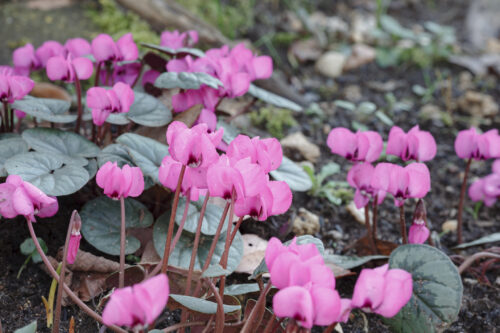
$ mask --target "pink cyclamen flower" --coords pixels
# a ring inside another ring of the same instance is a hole
[[[378,205],[382,203],[387,193],[383,190],[377,189],[372,186],[372,181],[375,169],[371,164],[367,163],[359,164],[353,166],[348,173],[347,178],[348,183],[353,187],[357,189],[354,196],[354,202],[357,208],[359,209],[365,206],[369,203],[370,199],[377,196],[377,203]]]
[[[207,189],[207,168],[199,168],[186,168],[181,187],[181,193],[186,196],[189,196],[191,201],[197,201],[200,195],[206,195]],[[175,160],[169,155],[166,155],[162,162],[159,169],[159,180],[163,185],[173,191],[176,191],[178,180],[180,176],[182,165],[181,163]]]
[[[271,57],[267,56],[254,56],[251,50],[247,48],[243,42],[237,45],[230,51],[229,56],[237,62],[241,71],[248,73],[251,81],[259,79],[265,79],[269,78],[272,74],[273,70],[273,66]]]
[[[90,55],[92,52],[90,44],[88,41],[82,38],[73,38],[75,39],[71,39],[67,40],[64,46],[68,53],[69,54],[71,54],[73,58],[76,58],[88,55]]]
[[[161,40],[160,45],[163,46],[168,47],[172,49],[177,49],[196,44],[198,41],[198,34],[196,30],[191,30],[181,33],[177,30],[172,31],[164,31],[161,35]]]
[[[96,181],[99,187],[100,187],[104,190],[104,194],[113,199],[116,199],[129,197],[137,197],[144,191],[144,178],[141,169],[138,167],[130,167],[129,165],[125,164],[121,170],[115,162],[108,161],[99,169],[96,175]]]
[[[74,220],[67,251],[67,261],[69,265],[74,263],[79,249],[80,243],[82,237],[80,232],[81,228],[81,219],[79,215],[76,210],[73,213],[71,218]]]
[[[411,274],[401,269],[389,269],[389,265],[387,264],[373,269],[362,269],[355,286],[351,304],[352,308],[361,308],[366,311],[371,311],[388,318],[395,316],[408,302],[412,296],[413,286],[413,282]]]
[[[489,207],[493,205],[500,196],[500,174],[496,173],[492,173],[492,174],[477,180],[469,187],[468,194],[472,201],[484,201],[485,205]]]
[[[16,100],[20,100],[30,92],[34,86],[34,81],[29,78],[24,76],[20,76],[10,75],[10,71],[5,70],[0,72],[0,101],[5,102],[12,103]]]
[[[420,162],[431,160],[435,157],[437,148],[436,143],[433,137],[429,132],[420,130],[418,125],[416,125],[407,133],[397,126],[393,126],[390,131],[386,150],[386,154],[398,156],[404,161],[414,160]]]
[[[227,150],[227,155],[232,159],[241,159],[246,157],[250,157],[252,163],[256,163],[260,165],[265,173],[267,173],[278,168],[282,162],[283,154],[282,148],[280,142],[275,138],[261,139],[258,137],[250,138],[244,135],[239,135],[231,141]]]
[[[456,153],[460,158],[467,159],[483,160],[491,158],[500,158],[500,137],[496,128],[488,131],[483,134],[478,133],[474,127],[469,129],[460,131],[456,137],[454,145]]]
[[[428,238],[430,234],[430,230],[426,227],[426,211],[424,201],[420,198],[415,209],[413,218],[412,225],[409,230],[408,237],[409,243],[414,244],[423,244]]]
[[[410,164],[405,167],[389,163],[379,163],[375,168],[371,185],[373,188],[391,193],[395,200],[395,204],[399,207],[403,205],[405,200],[409,198],[423,198],[430,190],[430,174],[426,165],[422,163],[414,163]]]
[[[116,61],[135,61],[138,57],[138,49],[134,41],[131,33],[127,33],[120,38],[116,43],[113,41],[112,37],[106,34],[101,34],[92,40],[91,46],[92,52],[97,62]]]
[[[28,76],[31,70],[39,69],[41,65],[39,60],[35,54],[35,50],[32,44],[29,43],[25,45],[14,50],[13,55],[13,62],[14,66],[20,75]]]
[[[58,56],[66,56],[66,51],[63,45],[56,41],[49,40],[45,42],[37,49],[35,53],[36,57],[40,62],[42,68],[44,68],[51,57]]]
[[[169,286],[166,274],[160,274],[133,286],[114,290],[108,302],[105,307],[102,315],[104,324],[109,326],[114,325],[123,326],[142,329],[144,326],[152,324],[155,320],[163,311],[167,303],[169,295]]]
[[[56,197],[49,197],[39,189],[30,183],[23,181],[21,177],[17,175],[9,175],[6,180],[6,182],[0,185],[0,214],[6,218],[13,218],[18,215],[24,216],[34,222],[35,222],[35,215],[42,217],[50,217],[55,215],[58,210],[58,203]]]
[[[333,153],[344,157],[353,162],[375,162],[379,157],[383,148],[383,142],[381,137],[378,133],[371,131],[353,133],[349,130],[342,127],[331,129],[327,139],[327,144]]]
[[[200,167],[205,168],[211,165],[217,161],[219,157],[216,148],[222,138],[223,132],[222,128],[212,133],[208,133],[206,124],[198,124],[189,129],[184,123],[177,121],[173,121],[168,127],[166,134],[167,142],[169,146],[169,152],[173,159],[183,164],[192,168]]]
[[[110,89],[106,90],[105,88],[97,87],[90,88],[87,92],[87,105],[92,111],[92,115],[94,124],[101,126],[111,113],[127,113],[134,101],[134,93],[130,86],[122,82],[118,82]]]
[[[56,56],[52,57],[47,61],[46,68],[47,75],[51,81],[61,80],[67,82],[74,82],[77,77],[80,80],[86,80],[92,76],[93,70],[93,65],[90,59],[81,57],[73,59],[71,55],[69,55],[65,58],[62,56]]]

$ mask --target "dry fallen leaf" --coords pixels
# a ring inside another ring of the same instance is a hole
[[[253,272],[264,258],[267,245],[268,241],[265,240],[254,234],[244,234],[242,236],[244,245],[243,256],[238,267],[236,268],[236,272],[243,273],[252,274]]]
[[[51,98],[63,100],[69,102],[73,101],[71,97],[66,90],[54,84],[45,82],[39,82],[41,83],[36,83],[30,93],[32,96],[40,98]]]

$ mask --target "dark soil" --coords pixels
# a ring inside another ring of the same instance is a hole
[[[283,65],[284,73],[299,89],[302,94],[323,101],[319,104],[325,113],[324,119],[302,113],[295,116],[300,125],[289,132],[299,130],[321,148],[321,160],[315,165],[316,171],[332,160],[342,165],[342,172],[332,178],[343,181],[350,165],[340,158],[331,154],[325,142],[329,129],[340,126],[352,128],[352,122],[357,121],[387,137],[390,127],[374,117],[367,119],[358,114],[335,107],[333,101],[346,98],[346,87],[358,86],[361,92],[361,101],[371,101],[381,108],[389,107],[383,93],[374,89],[367,83],[394,81],[402,83],[392,92],[397,99],[409,99],[413,104],[411,111],[391,110],[390,115],[395,124],[406,130],[417,124],[433,134],[438,144],[437,157],[428,163],[432,179],[432,190],[425,199],[431,229],[440,233],[442,225],[447,220],[456,219],[458,198],[465,162],[456,157],[453,144],[457,132],[470,126],[470,122],[477,121],[455,107],[449,111],[454,122],[451,126],[445,125],[441,119],[424,119],[419,111],[424,104],[412,91],[412,86],[418,84],[425,86],[424,74],[433,82],[440,80],[438,74],[451,79],[453,100],[464,94],[460,87],[462,69],[448,64],[439,64],[431,70],[424,70],[408,65],[384,69],[373,63],[346,73],[334,81],[314,73],[314,63],[305,63],[295,70]],[[8,221],[0,220],[0,266],[4,268],[0,274],[0,318],[6,333],[38,319],[39,332],[50,332],[45,328],[45,312],[41,299],[42,294],[47,297],[51,279],[37,265],[29,264],[18,281],[15,277],[25,258],[19,251],[19,244],[30,235],[23,220]],[[242,233],[256,233],[265,238],[276,236],[286,239],[292,238],[286,225],[302,206],[320,216],[321,230],[316,236],[321,238],[329,252],[342,253],[365,233],[365,229],[346,210],[344,206],[335,206],[325,199],[313,197],[305,193],[294,193],[293,206],[285,216],[271,218],[267,223],[243,222]],[[463,274],[464,294],[459,319],[445,332],[496,332],[500,326],[500,286],[496,280],[500,273],[497,266],[485,273],[490,283],[480,282],[470,273]],[[470,1],[393,1],[388,13],[407,26],[429,20],[456,27],[458,40],[465,41],[463,21]],[[35,225],[37,234],[47,242],[50,254],[54,255],[63,242],[67,223],[72,209],[81,207],[81,198],[75,196],[62,199],[60,212],[55,219],[41,220]],[[464,237],[467,242],[500,230],[495,218],[500,214],[500,209],[497,205],[490,208],[482,207],[477,220],[466,210],[464,214]],[[379,238],[400,244],[398,213],[389,197],[379,209],[378,230]],[[324,11],[326,15],[346,15],[353,10],[373,10],[373,1],[312,1],[311,5]],[[248,34],[254,41],[268,31],[280,29],[279,9],[259,4],[256,27]],[[380,317],[355,311],[349,323],[342,326],[344,332],[388,332]],[[77,332],[97,332],[98,325],[74,306],[63,308],[62,327],[66,332],[71,315],[75,318]],[[491,95],[496,101],[500,101],[500,84],[497,77],[490,76],[473,82],[473,89]],[[350,298],[356,277],[341,278],[337,283],[341,296]],[[440,236],[440,248],[448,254],[458,254],[450,249],[457,243],[454,232]],[[489,173],[491,162],[473,162],[472,176],[483,176]],[[443,110],[447,109],[443,92],[437,88],[430,102]],[[482,129],[499,128],[500,118],[487,119]],[[405,205],[407,221],[411,220],[414,202]],[[473,248],[457,253],[467,257],[479,249]],[[332,237],[332,229],[341,232],[342,238],[337,240]],[[170,322],[177,320],[166,313],[161,321]],[[82,242],[83,249],[94,251],[91,247]],[[244,280],[247,276],[237,276],[235,280]],[[467,208],[474,206],[466,199]],[[277,50],[286,56],[286,50]],[[347,253],[353,254],[353,250],[348,248]]]

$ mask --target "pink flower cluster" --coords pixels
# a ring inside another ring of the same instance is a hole
[[[43,218],[54,216],[58,210],[58,200],[54,197],[50,197],[45,194],[39,189],[30,183],[22,180],[20,176],[16,175],[9,175],[7,178],[5,183],[0,184],[0,214],[6,218],[13,218],[19,215],[24,216],[32,222],[36,222],[35,215]]]
[[[10,67],[6,66],[0,66],[0,102],[12,103],[16,100],[20,100],[29,93],[32,89],[34,85],[34,81],[26,77],[22,76],[16,74],[15,70]]]
[[[179,33],[178,29],[173,31],[166,31],[162,32],[160,45],[163,46],[168,47],[175,50],[181,48],[186,47],[190,47],[197,43],[199,38],[198,37],[198,33],[194,30],[190,30],[185,32]]]
[[[86,97],[87,105],[91,110],[94,124],[100,126],[104,123],[111,113],[127,113],[134,101],[135,97],[133,91],[129,85],[118,81],[111,89],[107,89],[100,87],[93,87],[88,90]]]
[[[483,201],[485,205],[489,207],[493,205],[500,196],[500,159],[496,159],[492,166],[492,173],[482,178],[476,180],[469,188],[468,194],[471,199],[476,202],[479,201]]]
[[[272,238],[269,242],[266,250],[265,261],[271,276],[271,283],[279,289],[273,298],[273,309],[276,316],[293,318],[302,326],[309,329],[314,325],[326,326],[336,322],[347,322],[350,311],[355,308],[361,308],[366,311],[372,311],[386,317],[393,317],[408,302],[412,294],[412,275],[402,269],[388,269],[388,264],[374,269],[363,269],[356,284],[352,300],[348,299],[341,299],[335,288],[335,278],[333,273],[324,263],[324,259],[314,244],[308,244],[298,245],[294,238],[289,246],[285,246],[276,238]]]
[[[215,109],[221,98],[227,97],[232,98],[240,96],[247,92],[252,81],[259,79],[265,79],[271,76],[273,68],[271,58],[267,56],[254,56],[251,50],[247,49],[244,44],[239,44],[230,50],[227,45],[219,49],[212,49],[207,51],[205,56],[200,58],[194,59],[190,56],[180,59],[173,59],[168,62],[166,68],[168,72],[199,72],[206,73],[217,78],[223,83],[223,87],[216,89],[207,86],[203,86],[197,90],[188,90],[173,96],[172,100],[172,104],[174,111],[181,112],[186,110],[195,105],[199,104],[203,105],[203,109],[200,118],[203,122],[207,123],[210,129],[214,131],[216,123]]]
[[[183,123],[175,121],[169,125],[166,135],[170,155],[165,157],[160,167],[159,178],[163,185],[175,191],[177,182],[183,167],[185,171],[181,187],[183,195],[189,195],[192,200],[197,200],[200,195],[206,195],[208,190],[210,195],[229,200],[235,199],[235,215],[240,216],[249,215],[261,221],[265,220],[270,216],[284,213],[291,206],[292,196],[290,188],[284,181],[270,181],[268,173],[278,168],[282,159],[282,150],[279,141],[273,138],[269,139],[251,138],[241,135],[234,139],[229,146],[226,154],[219,155],[216,148],[221,142],[223,132],[222,128],[214,132],[209,132],[206,124],[199,124],[190,129]]]
[[[460,131],[457,136],[454,145],[457,156],[464,159],[484,160],[492,158],[500,158],[500,136],[497,129],[492,129],[480,135],[474,127],[469,129]]]
[[[104,309],[102,316],[104,324],[109,326],[113,325],[124,326],[135,329],[141,330],[147,326],[152,324],[155,320],[163,311],[167,303],[169,295],[169,288],[168,279],[165,274],[160,274],[147,280],[129,287],[114,290]]]

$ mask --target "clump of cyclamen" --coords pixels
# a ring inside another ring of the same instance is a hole
[[[500,136],[497,129],[493,129],[481,134],[474,128],[469,128],[471,129],[460,131],[457,136],[454,145],[457,156],[463,159],[467,159],[484,160],[492,158],[500,158]]]
[[[100,87],[96,87],[90,88],[87,92],[86,101],[87,99],[87,105],[91,110],[94,124],[100,126],[104,123],[111,113],[125,113],[129,112],[130,108],[134,101],[134,93],[130,86],[121,82],[117,82],[111,89],[107,89]]]
[[[34,81],[26,77],[17,75],[15,74],[15,70],[7,66],[0,66],[0,102],[12,103],[17,100],[21,100],[25,96],[31,91],[34,85]]]
[[[482,201],[485,205],[489,207],[493,205],[497,200],[500,196],[500,159],[497,159],[492,166],[492,173],[484,177],[477,179],[473,183],[469,188],[468,193],[471,200],[475,202]]]
[[[275,139],[267,139],[251,138],[241,135],[233,140],[229,146],[226,154],[219,155],[216,148],[221,142],[223,132],[222,128],[214,132],[209,132],[206,124],[199,124],[191,128],[180,122],[173,122],[167,129],[167,139],[170,155],[165,157],[160,167],[159,178],[163,185],[175,191],[177,182],[183,167],[185,171],[181,185],[183,195],[190,195],[191,200],[197,200],[200,195],[204,195],[209,191],[211,196],[220,197],[227,200],[234,200],[235,206],[235,215],[240,216],[249,215],[261,221],[265,220],[270,216],[284,213],[291,206],[292,194],[290,188],[284,181],[270,181],[268,173],[278,168],[281,163],[282,155],[281,144]]]

